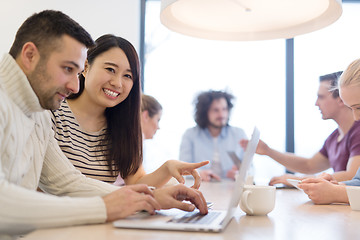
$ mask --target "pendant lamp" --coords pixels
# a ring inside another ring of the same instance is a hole
[[[216,40],[245,41],[262,40],[284,38],[291,38],[323,28],[335,22],[342,15],[342,7],[341,0],[161,0],[161,12],[160,17],[161,23],[171,30],[176,32],[195,37]]]

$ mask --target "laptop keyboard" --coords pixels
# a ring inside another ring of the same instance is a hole
[[[209,224],[221,214],[221,212],[216,212],[212,211],[207,213],[209,214],[203,215],[198,212],[192,212],[188,213],[183,216],[179,218],[174,218],[168,221],[168,222],[177,223],[183,223],[202,224]]]

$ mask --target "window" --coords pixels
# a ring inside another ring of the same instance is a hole
[[[339,20],[330,26],[318,31],[295,38],[294,42],[295,82],[295,149],[297,154],[310,157],[315,153],[320,150],[326,138],[337,126],[335,122],[331,120],[322,120],[320,112],[315,105],[317,91],[319,84],[319,76],[330,73],[343,70],[354,60],[360,57],[359,51],[360,33],[356,30],[360,21],[360,3],[343,3],[343,13]]]
[[[152,171],[167,159],[178,159],[180,143],[182,135],[186,129],[195,126],[193,118],[193,100],[200,91],[212,90],[225,90],[235,95],[236,99],[231,115],[230,124],[244,129],[249,137],[255,124],[260,130],[262,139],[269,143],[273,147],[280,150],[284,149],[285,142],[285,40],[279,40],[248,42],[213,41],[194,38],[172,32],[162,25],[159,19],[160,1],[146,1],[145,30],[144,92],[157,98],[163,106],[163,116],[160,123],[160,129],[152,141],[145,141],[145,157],[144,166],[147,171]],[[284,170],[282,166],[273,161],[257,155],[254,159],[255,173],[255,178],[268,180],[271,176],[283,174]]]
[[[146,1],[145,32],[145,39],[144,92],[157,98],[163,105],[163,117],[160,123],[161,127],[153,141],[145,141],[145,166],[148,171],[154,170],[163,162],[168,159],[177,159],[182,135],[186,129],[195,125],[193,118],[193,101],[196,94],[207,89],[227,90],[236,96],[235,106],[232,112],[230,124],[244,129],[249,135],[253,126],[258,126],[261,132],[261,138],[272,147],[280,151],[285,151],[285,40],[258,41],[252,42],[231,42],[204,40],[181,35],[170,31],[161,24],[159,19],[160,7],[160,1]],[[360,20],[360,1],[347,1],[343,0],[343,14],[337,22],[319,31],[299,36],[294,39],[294,99],[295,153],[309,158],[321,148],[325,139],[337,126],[335,122],[331,120],[323,121],[318,109],[315,104],[319,83],[318,76],[345,69],[349,63],[359,57],[357,49],[360,38],[356,25]],[[266,157],[256,155],[254,159],[256,181],[268,180],[273,176],[284,174],[284,168]]]

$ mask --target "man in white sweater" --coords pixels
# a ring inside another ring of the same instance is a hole
[[[0,63],[0,205],[0,238],[24,234],[37,228],[53,227],[104,222],[122,218],[141,210],[145,210],[152,214],[156,209],[175,207],[190,211],[197,207],[203,214],[208,213],[204,198],[200,192],[181,185],[150,191],[146,185],[136,185],[119,188],[102,182],[87,178],[77,171],[60,150],[52,132],[50,119],[45,109],[57,109],[62,100],[79,89],[77,75],[82,72],[86,56],[86,49],[94,43],[89,34],[78,24],[61,12],[47,10],[29,17],[19,29],[10,52],[4,56]],[[187,204],[179,200],[190,199],[193,204]],[[45,193],[36,191],[38,185]]]

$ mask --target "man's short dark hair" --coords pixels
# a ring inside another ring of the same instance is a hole
[[[89,33],[75,21],[65,14],[59,11],[50,10],[46,10],[39,13],[36,13],[29,17],[21,26],[18,30],[13,44],[9,52],[11,56],[15,59],[20,53],[24,44],[27,42],[33,42],[39,50],[40,54],[46,55],[48,51],[53,50],[60,38],[64,35],[68,35],[83,44],[88,48],[94,44],[94,42]]]
[[[234,98],[234,96],[226,92],[220,91],[215,91],[211,90],[209,91],[200,93],[196,99],[195,100],[195,121],[199,127],[203,129],[207,127],[209,123],[208,116],[208,112],[211,105],[213,101],[219,99],[224,98],[227,102],[229,113],[233,106],[232,101]]]
[[[344,71],[339,71],[337,72],[336,72],[320,76],[319,78],[320,82],[325,81],[329,81],[331,86],[330,89],[334,98],[340,97],[339,96],[339,89],[337,88],[338,86],[338,81],[340,77],[343,72]]]

